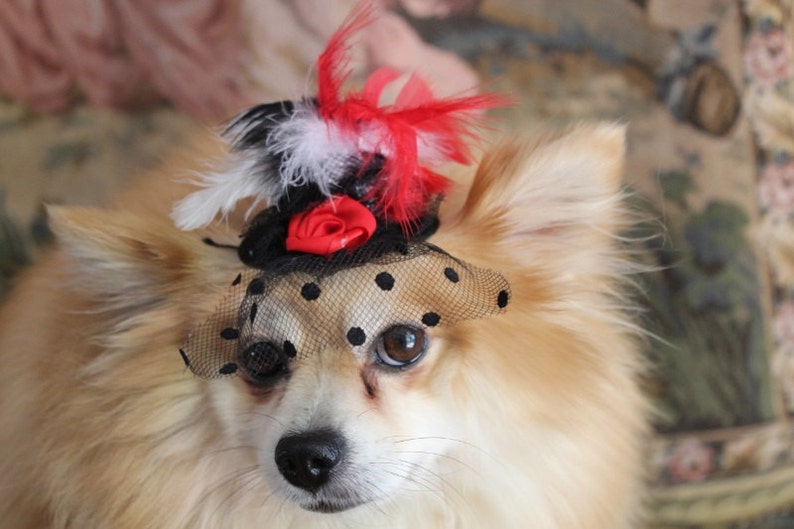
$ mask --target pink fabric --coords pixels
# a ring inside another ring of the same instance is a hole
[[[472,67],[454,53],[439,49],[424,42],[412,27],[399,15],[385,11],[382,16],[368,31],[366,40],[367,50],[371,63],[375,66],[384,65],[399,71],[407,73],[416,72],[430,82],[433,93],[439,96],[458,96],[476,93],[480,84],[479,77]]]
[[[248,46],[254,58],[250,74],[255,83],[271,98],[295,98],[312,91],[315,84],[307,76],[307,68],[322,50],[326,41],[343,21],[359,0],[293,0],[277,2],[264,2],[260,0],[242,0],[243,20]],[[375,4],[383,7],[373,24],[355,41],[351,67],[360,78],[380,67],[385,66],[406,74],[417,72],[429,82],[435,96],[454,96],[475,93],[480,85],[479,77],[473,68],[457,55],[425,43],[405,19],[387,9],[399,7],[410,11],[413,16],[442,16],[471,14],[475,13],[480,0],[410,0],[409,4],[401,0],[374,0]],[[396,82],[393,89],[400,90]],[[388,91],[387,97],[396,94]]]
[[[404,9],[413,16],[419,18],[446,18],[455,14],[476,12],[482,0],[382,0],[384,5],[391,7],[398,5]]]
[[[209,0],[0,0],[0,93],[25,102],[42,113],[67,109],[81,96],[94,105],[115,108],[137,107],[162,99],[170,100],[180,109],[199,119],[215,122],[263,100],[299,97],[311,89],[306,72],[325,42],[357,0],[291,0],[284,2]],[[364,72],[385,65],[402,72],[418,71],[428,79],[437,96],[458,95],[475,91],[480,81],[472,68],[456,55],[425,44],[412,27],[399,16],[386,10],[361,40],[363,54],[356,62]],[[479,0],[379,0],[382,6],[401,6],[418,17],[441,16],[476,10]]]
[[[45,111],[58,109],[68,105],[70,88],[73,82],[73,76],[66,70],[61,53],[52,35],[43,23],[43,14],[40,2],[33,0],[7,0],[0,12],[0,89],[12,97],[34,103],[37,108]]]
[[[257,101],[244,73],[247,56],[237,14],[236,3],[223,0],[3,0],[3,7],[0,11],[0,90],[13,98],[25,101],[38,110],[47,112],[61,110],[72,104],[77,93],[81,93],[93,104],[117,108],[139,105],[160,97],[170,99],[181,109],[198,118],[212,120],[227,117]]]

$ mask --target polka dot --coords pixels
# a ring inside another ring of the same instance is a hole
[[[248,284],[247,291],[248,295],[261,295],[264,291],[264,285],[263,281],[259,278],[255,278]]]
[[[184,361],[186,367],[190,367],[190,363],[189,359],[183,349],[179,349],[180,356],[182,357],[183,363]]]
[[[321,295],[321,290],[316,283],[311,282],[303,285],[301,289],[301,295],[305,300],[309,301],[316,300]]]
[[[375,281],[379,288],[385,291],[389,291],[393,288],[395,280],[393,276],[387,272],[381,272],[375,277]]]
[[[225,375],[229,375],[235,373],[238,369],[238,365],[235,363],[228,363],[224,365],[218,370],[218,374]]]
[[[422,317],[422,323],[430,327],[436,326],[440,322],[441,318],[437,313],[433,312],[427,312]]]
[[[357,327],[352,327],[347,333],[347,338],[350,344],[354,346],[359,346],[363,344],[366,340],[366,334],[361,328]]]
[[[221,338],[228,340],[234,340],[239,338],[239,330],[232,328],[224,328],[220,333]]]
[[[448,267],[444,269],[444,274],[447,279],[453,283],[457,283],[459,280],[459,276],[457,272],[453,268],[449,267]]]
[[[285,340],[283,346],[284,353],[290,358],[295,358],[297,354],[297,351],[294,345],[289,340]]]
[[[253,303],[250,309],[249,318],[250,322],[253,323],[256,317],[258,310],[258,305],[257,303]]]
[[[242,279],[242,273],[238,274],[231,284],[231,286],[236,286],[240,284]]]
[[[499,308],[505,308],[507,305],[509,301],[509,295],[508,291],[504,290],[503,290],[499,292],[497,299],[497,304]]]

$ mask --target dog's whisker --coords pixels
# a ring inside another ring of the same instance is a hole
[[[400,462],[408,465],[412,472],[410,479],[416,482],[420,478],[425,482],[435,485],[437,486],[431,488],[435,491],[437,488],[443,491],[451,491],[452,495],[441,492],[439,493],[446,506],[452,505],[456,511],[462,508],[466,509],[470,508],[462,491],[442,475],[427,468],[401,459]],[[441,487],[436,485],[440,483]]]
[[[374,407],[370,407],[359,413],[356,417],[356,419],[359,419],[368,413],[376,412],[377,410],[378,409]]]
[[[457,488],[442,475],[424,466],[418,465],[400,458],[399,461],[410,466],[411,470],[412,470],[420,475],[425,474],[427,479],[431,481],[435,479],[441,482],[445,488],[454,492],[463,499],[463,496]]]
[[[397,470],[389,470],[385,469],[384,473],[401,479],[417,486],[419,488],[415,490],[405,487],[401,488],[403,492],[425,493],[427,492],[432,493],[437,492],[427,483],[417,480],[409,473],[404,471],[399,473]],[[401,469],[399,465],[397,469]]]
[[[406,465],[402,462],[390,462],[385,464],[392,465],[394,469],[384,469],[385,473],[402,479],[419,487],[419,490],[403,489],[404,491],[422,494],[428,493],[446,506],[450,506],[453,502],[451,497],[444,493],[444,487],[440,486],[446,484],[448,489],[449,485],[435,474],[419,466],[410,463]],[[455,496],[461,495],[454,489],[450,489],[457,494]]]
[[[372,491],[367,496],[372,508],[377,510],[385,517],[387,514],[385,510],[379,503],[374,501],[379,498],[384,498],[388,497],[387,492],[370,476],[368,476],[365,481],[367,490]]]
[[[231,502],[233,498],[240,496],[243,491],[252,486],[259,477],[257,474],[259,469],[258,465],[251,465],[234,471],[229,474],[227,478],[221,480],[205,492],[200,501],[201,505],[210,502],[210,498],[217,496],[218,499],[211,517],[222,516],[225,506]]]
[[[459,492],[453,485],[441,475],[421,465],[416,464],[410,461],[399,459],[398,462],[408,467],[411,474],[411,479],[422,479],[422,481],[433,485],[432,489],[449,489],[459,495]]]
[[[255,445],[250,445],[246,444],[244,445],[227,446],[222,448],[218,448],[211,450],[206,451],[205,454],[215,456],[222,456],[230,452],[238,451],[246,451],[246,450],[254,452],[258,449]]]
[[[277,424],[279,427],[284,428],[285,426],[283,422],[275,416],[263,412],[257,411],[253,411],[252,415],[259,417],[265,418],[270,420]]]
[[[415,479],[417,473],[424,470],[421,466],[415,463],[401,459],[397,460],[381,460],[372,462],[373,465],[377,465],[383,468],[385,472],[423,487],[423,489],[428,491],[437,489],[436,484],[426,478],[421,482]]]
[[[396,438],[396,440],[392,441],[395,444],[400,444],[412,442],[431,441],[435,441],[433,440],[455,443],[475,450],[492,461],[499,464],[505,464],[497,457],[481,447],[469,441],[452,437],[442,436],[416,436],[412,437],[400,436],[390,436],[385,438],[386,439]]]
[[[470,471],[476,475],[480,473],[471,465],[459,458],[449,454],[430,451],[422,450],[399,450],[394,452],[397,454],[412,454],[427,455],[451,461]]]

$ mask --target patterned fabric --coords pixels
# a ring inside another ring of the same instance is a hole
[[[660,271],[642,276],[644,325],[660,339],[648,339],[647,352],[656,367],[644,382],[663,412],[656,424],[658,434],[650,448],[653,464],[650,526],[670,528],[716,527],[774,529],[794,526],[794,519],[784,514],[794,501],[794,351],[794,25],[790,4],[781,0],[711,1],[669,0],[383,0],[394,10],[375,36],[361,42],[374,66],[384,64],[409,69],[418,63],[430,64],[442,94],[462,93],[474,78],[494,79],[487,87],[518,95],[518,106],[498,113],[500,127],[521,131],[594,118],[630,122],[627,185],[633,189],[641,219],[631,234],[643,242],[639,258]],[[30,261],[48,240],[41,202],[100,204],[127,180],[192,133],[194,121],[167,104],[125,116],[80,104],[61,116],[36,115],[16,99],[0,102],[0,296],[13,274]],[[296,0],[276,18],[290,32],[284,33],[250,1],[241,3],[256,79],[264,101],[292,97],[310,60],[353,2],[345,0],[323,3],[325,12],[314,12],[305,0]]]

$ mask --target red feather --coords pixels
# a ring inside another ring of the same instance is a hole
[[[443,162],[471,163],[472,155],[467,143],[478,138],[472,127],[480,122],[484,110],[507,104],[508,100],[503,96],[487,94],[464,97],[435,99],[427,83],[413,74],[401,89],[393,104],[380,106],[380,99],[385,88],[401,75],[397,72],[383,67],[369,76],[362,91],[349,93],[343,99],[339,93],[349,74],[349,39],[373,21],[374,7],[368,1],[358,5],[331,39],[318,60],[318,102],[321,115],[326,122],[333,122],[340,131],[358,143],[363,159],[375,152],[384,155],[385,161],[381,177],[370,191],[381,213],[387,220],[401,223],[406,229],[426,212],[430,200],[448,189],[450,181],[432,169]]]
[[[371,1],[363,1],[356,5],[337,30],[330,38],[325,49],[317,59],[318,92],[317,97],[321,114],[327,121],[335,112],[340,102],[342,86],[351,73],[349,65],[350,60],[351,38],[374,21],[375,7]]]

